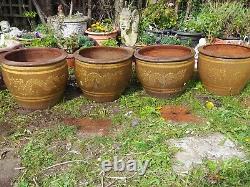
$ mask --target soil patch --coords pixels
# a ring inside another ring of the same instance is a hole
[[[245,98],[242,102],[242,105],[245,107],[250,108],[250,97]]]
[[[198,123],[202,121],[201,118],[191,113],[191,111],[185,106],[164,106],[160,111],[162,117],[167,121],[179,122],[190,123]]]
[[[15,128],[12,128],[15,126],[13,124],[7,123],[0,123],[0,137],[3,136],[8,136],[15,132]]]
[[[106,135],[108,134],[110,129],[111,129],[112,121],[109,119],[93,119],[85,118],[81,119],[73,118],[68,118],[63,120],[63,122],[66,124],[76,126],[77,128],[80,132],[81,133],[89,135]]]
[[[195,97],[204,105],[205,105],[207,101],[212,102],[213,103],[215,107],[221,107],[222,105],[221,101],[217,99],[214,99],[213,97],[205,95],[196,95]]]

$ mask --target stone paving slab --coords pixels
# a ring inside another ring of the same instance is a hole
[[[236,144],[227,138],[223,134],[215,133],[210,135],[201,137],[195,136],[191,137],[187,137],[180,139],[171,139],[169,142],[170,146],[182,149],[175,155],[175,162],[173,166],[174,171],[179,174],[187,174],[194,167],[202,163],[203,159],[214,160],[225,160],[230,159],[235,157],[242,159],[245,157],[245,153],[236,146]]]

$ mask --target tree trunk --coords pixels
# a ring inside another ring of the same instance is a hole
[[[185,20],[187,20],[188,19],[192,9],[192,0],[188,0],[187,5],[185,17],[184,21]]]
[[[88,16],[91,20],[92,16],[92,0],[88,0]]]
[[[46,24],[46,19],[45,21],[46,17],[45,14],[44,14],[39,5],[37,1],[38,0],[32,0],[32,2],[36,9],[38,15],[40,19],[43,24]]]

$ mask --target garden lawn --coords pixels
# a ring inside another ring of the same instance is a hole
[[[79,186],[212,186],[250,186],[250,165],[249,161],[250,135],[250,83],[244,90],[241,95],[232,97],[223,97],[215,96],[207,92],[199,81],[191,81],[188,85],[187,89],[181,96],[170,99],[156,99],[147,95],[134,77],[130,86],[116,102],[99,104],[86,99],[72,82],[68,87],[64,98],[60,103],[50,109],[39,111],[29,111],[18,107],[15,103],[7,90],[3,89],[0,92],[0,151],[2,160],[9,159],[7,153],[12,151],[15,159],[19,157],[21,162],[18,175],[13,181],[21,187],[32,186],[64,187]],[[238,148],[244,151],[246,155],[245,159],[232,159],[225,161],[216,161],[204,160],[202,165],[196,167],[186,175],[177,175],[173,170],[174,156],[179,150],[167,144],[170,139],[192,136],[206,136],[218,132],[237,144]],[[137,173],[111,171],[104,173],[101,168],[101,161],[106,160],[113,161],[115,155],[126,161],[132,159],[139,161],[150,161],[145,175],[141,176]],[[165,121],[160,112],[165,105],[181,105],[189,108],[191,113],[203,120],[189,123]],[[99,134],[87,133],[82,129],[71,124],[66,124],[71,120],[80,121],[86,119],[101,119],[113,121],[108,132]]]

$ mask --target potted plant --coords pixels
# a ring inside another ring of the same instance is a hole
[[[69,15],[67,16],[64,15],[63,6],[61,5],[58,6],[58,14],[54,16],[48,18],[48,22],[54,30],[57,36],[64,37],[68,37],[75,34],[78,35],[83,35],[85,31],[87,28],[87,23],[89,19],[88,17],[83,15],[83,14],[78,12],[74,14],[73,13],[74,5],[73,0],[71,0],[70,7]]]
[[[77,51],[74,55],[76,59],[75,70],[75,74],[77,82],[86,97],[93,100],[97,102],[108,102],[113,101],[119,98],[122,93],[129,84],[131,76],[132,66],[132,58],[133,54],[132,50],[127,49],[123,48],[98,46],[100,47],[94,47],[82,49]]]
[[[142,12],[140,23],[139,28],[140,26],[140,32],[144,32],[147,31],[159,36],[170,33],[172,28],[176,25],[177,21],[177,15],[175,12],[174,8],[164,0],[161,0],[156,3],[152,4],[149,4]]]
[[[202,27],[199,21],[198,21],[194,18],[190,19],[186,21],[183,21],[183,22],[180,26],[178,30],[173,30],[172,33],[176,35],[182,42],[186,43],[190,43],[190,46],[194,47],[198,44],[200,39],[201,39],[203,35],[202,31]]]
[[[85,31],[85,32],[88,36],[94,40],[95,40],[98,45],[102,45],[102,42],[109,39],[116,39],[118,32],[116,28],[114,28],[114,27],[111,20],[110,19],[106,19],[101,22],[95,22],[95,23],[91,25],[92,26]]]
[[[143,87],[148,94],[156,97],[165,98],[181,93],[185,88],[186,83],[190,80],[193,74],[194,68],[194,50],[183,46],[173,45],[156,45],[144,47],[136,51],[134,55],[136,59],[136,70],[137,76]]]
[[[158,37],[157,39],[157,36],[151,33],[147,32],[142,32],[144,33],[140,33],[139,36],[138,41],[136,45],[137,48],[143,47],[145,46],[152,45],[156,44],[159,39]]]
[[[1,60],[3,62],[2,69],[3,78],[6,85],[8,89],[13,96],[16,102],[21,106],[25,108],[32,109],[44,109],[52,106],[59,101],[63,94],[67,83],[68,77],[68,70],[67,65],[65,60],[67,55],[64,51],[59,49],[53,48],[29,48],[25,49],[20,49],[11,51],[2,55]]]
[[[227,96],[239,94],[244,87],[245,87],[248,82],[250,78],[250,49],[249,47],[231,44],[215,44],[203,46],[199,48],[199,58],[198,69],[201,80],[207,90],[217,95],[223,96]]]
[[[85,48],[90,47],[94,45],[94,42],[92,41],[87,37],[83,35],[72,35],[69,37],[63,38],[59,38],[58,40],[58,44],[59,48],[63,49],[68,53],[67,58],[66,57],[67,63],[69,68],[73,68],[75,63],[75,57],[74,59],[73,53],[77,50],[81,48]]]

